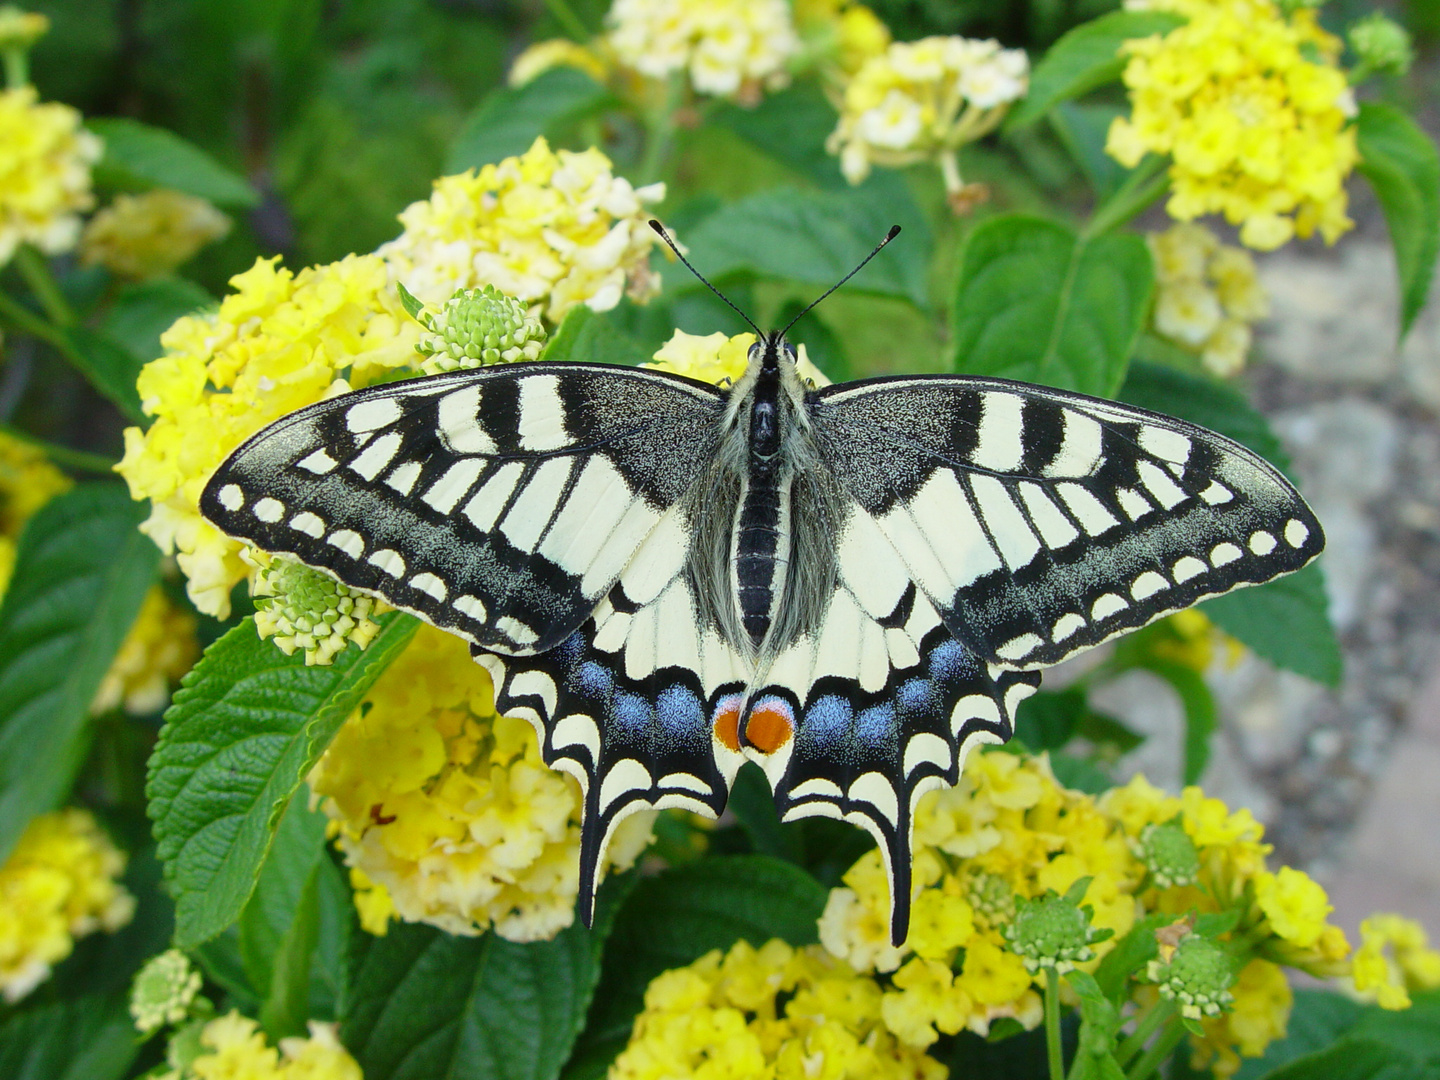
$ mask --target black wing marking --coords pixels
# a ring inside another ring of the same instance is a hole
[[[495,680],[498,710],[532,722],[546,764],[574,775],[582,790],[579,912],[589,925],[605,849],[619,822],[638,810],[680,807],[714,818],[723,811],[735,773],[744,759],[734,737],[746,681],[743,660],[699,616],[685,569],[689,535],[679,510],[672,510],[644,543],[618,581],[582,627],[549,652],[532,656],[502,656],[471,649]]]
[[[454,373],[376,386],[304,408],[249,439],[216,471],[201,496],[201,512],[223,531],[271,552],[289,554],[485,648],[520,654],[548,649],[573,634],[614,582],[637,548],[708,462],[723,396],[710,385],[663,373],[599,365],[535,363]]]
[[[925,792],[956,783],[966,754],[978,743],[1003,743],[1012,736],[1015,707],[1038,687],[1039,673],[1009,671],[989,665],[953,637],[923,593],[917,590],[904,563],[870,516],[853,506],[837,532],[837,584],[818,627],[782,650],[749,700],[743,734],[746,755],[760,764],[772,786],[782,821],[817,815],[838,817],[868,829],[877,839],[891,883],[891,938],[898,946],[907,936],[911,895],[911,840],[915,807]]]
[[[843,486],[876,522],[955,636],[987,661],[1021,669],[1046,666],[1204,598],[1297,570],[1321,552],[1324,537],[1316,517],[1280,472],[1246,448],[1203,428],[1126,405],[1007,381],[959,377],[872,380],[826,388],[814,397],[810,414],[827,459]]]

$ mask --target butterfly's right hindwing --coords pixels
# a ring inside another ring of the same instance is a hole
[[[523,654],[552,648],[580,626],[669,508],[686,492],[708,459],[722,396],[707,385],[659,373],[591,365],[540,363],[450,374],[377,386],[308,407],[262,431],[234,453],[211,478],[201,498],[201,512],[221,530],[269,552],[289,554],[487,649]]]

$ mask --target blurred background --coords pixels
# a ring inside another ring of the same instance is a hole
[[[1332,252],[1313,240],[1258,259],[1272,308],[1243,382],[1280,434],[1330,537],[1326,565],[1331,612],[1344,644],[1345,679],[1333,690],[1246,657],[1217,657],[1208,673],[1224,718],[1203,785],[1232,805],[1250,806],[1267,825],[1280,861],[1308,868],[1329,886],[1347,931],[1376,907],[1440,923],[1440,633],[1440,296],[1434,295],[1403,347],[1396,348],[1398,303],[1384,221],[1366,185],[1355,183],[1351,206],[1359,227]],[[171,129],[248,179],[260,201],[231,212],[235,227],[178,272],[213,297],[258,256],[280,254],[292,268],[372,249],[397,234],[396,213],[428,194],[433,178],[476,164],[473,127],[517,54],[530,42],[601,28],[606,0],[577,0],[567,8],[492,0],[54,0],[36,5],[53,27],[33,52],[31,75],[43,99],[68,102],[90,118],[130,118]],[[31,343],[12,348],[0,377],[0,419],[58,443],[117,457],[123,418],[67,365]],[[1115,6],[1107,0],[878,0],[872,5],[900,40],[960,32],[1039,52],[1068,29]],[[849,373],[937,369],[944,330],[870,298],[833,303],[808,329],[811,352],[823,359],[827,341],[844,340]],[[678,133],[688,143],[662,212],[682,228],[697,206],[741,197],[792,170],[736,134],[744,111],[729,105],[730,119]],[[1087,187],[1070,159],[1034,130],[966,150],[966,172],[991,183],[994,209],[1085,206]],[[1141,671],[1108,685],[1095,703],[1148,737],[1115,765],[1120,777],[1142,769],[1156,782],[1179,787],[1183,725],[1178,704]],[[1432,136],[1440,135],[1440,0],[1414,0],[1389,12],[1414,34],[1420,58],[1407,76],[1382,79],[1375,93],[1413,110]],[[551,121],[543,129],[561,146],[599,141],[623,175],[636,176],[639,137],[620,122],[569,128]],[[725,312],[702,298],[670,309],[676,322],[693,333],[739,329]],[[1374,8],[1357,0],[1331,0],[1322,21],[1339,28]],[[959,244],[966,224],[936,215],[937,249]],[[937,204],[929,173],[907,177],[922,207]],[[540,129],[518,115],[516,142],[523,148]],[[1167,221],[1157,209],[1141,224],[1160,229]],[[755,304],[749,283],[738,284],[737,300]],[[124,188],[101,170],[98,187]],[[797,124],[808,101],[796,98]]]

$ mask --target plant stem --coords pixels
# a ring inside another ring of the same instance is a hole
[[[1083,239],[1092,239],[1118,228],[1142,212],[1165,193],[1169,185],[1168,158],[1152,154],[1141,161],[1122,185],[1097,211],[1082,232]]]
[[[546,8],[574,41],[584,44],[592,37],[589,30],[564,0],[544,0]]]
[[[663,104],[657,109],[647,112],[645,119],[646,143],[643,155],[637,171],[639,186],[649,185],[662,179],[669,158],[676,126],[675,115],[683,98],[685,74],[683,70],[670,75]]]
[[[1059,977],[1054,967],[1046,967],[1046,984],[1044,1002],[1044,1019],[1046,1035],[1046,1046],[1050,1080],[1064,1080],[1064,1073],[1059,1002]]]
[[[1165,1028],[1160,1036],[1140,1057],[1126,1074],[1126,1080],[1147,1080],[1171,1054],[1186,1032],[1184,1027],[1175,1016]]]
[[[1116,1059],[1123,1068],[1143,1047],[1145,1043],[1158,1028],[1175,1013],[1174,1003],[1166,999],[1162,999],[1140,1018],[1134,1031],[1121,1042],[1116,1052]]]
[[[65,327],[75,323],[75,315],[60,290],[44,259],[37,250],[28,244],[20,246],[15,253],[15,261],[22,275],[52,322],[59,327]]]
[[[0,291],[0,316],[14,325],[17,329],[48,342],[58,348],[63,348],[65,343],[64,335],[55,327],[8,295]]]
[[[40,439],[9,424],[0,424],[0,432],[12,438],[36,447],[57,464],[77,471],[109,475],[113,473],[115,461],[102,455],[74,449]]]
[[[29,83],[28,54],[28,48],[20,46],[14,46],[4,50],[3,57],[6,85],[7,89],[16,89]]]

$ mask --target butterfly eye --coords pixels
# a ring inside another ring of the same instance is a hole
[[[797,353],[794,347],[786,340],[783,344],[783,349],[787,357],[792,363],[797,361]]]

